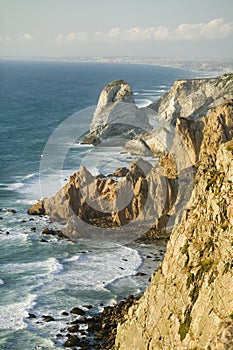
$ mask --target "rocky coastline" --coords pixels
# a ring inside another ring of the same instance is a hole
[[[130,148],[140,156],[151,154],[159,159],[155,167],[140,157],[131,163],[129,168],[117,169],[114,174],[92,176],[84,166],[70,177],[69,181],[54,197],[43,199],[27,210],[30,215],[49,215],[51,219],[66,225],[62,234],[74,241],[91,233],[79,223],[84,222],[90,227],[102,229],[112,229],[121,234],[121,230],[134,220],[137,224],[130,231],[130,240],[149,243],[159,239],[169,240],[165,257],[158,271],[152,274],[151,283],[142,297],[129,297],[112,308],[106,308],[100,316],[95,316],[87,325],[92,331],[87,336],[91,339],[93,348],[121,350],[135,349],[201,349],[216,350],[233,348],[233,302],[232,293],[233,287],[232,252],[233,231],[233,74],[226,74],[217,78],[177,81],[167,93],[148,108],[158,117],[160,126],[154,130],[149,124],[149,119],[144,120],[146,109],[139,111],[135,109],[132,91],[126,82],[120,80],[109,84],[102,92],[93,120],[90,133],[84,141],[96,144],[108,138],[117,137],[117,127],[120,135],[124,135],[124,149],[130,152]],[[128,123],[111,123],[115,113],[119,116],[125,103],[133,106],[136,128],[132,128],[132,121]],[[71,331],[65,346],[87,348],[91,343],[75,341],[76,335]],[[127,197],[129,192],[127,183],[131,183],[131,196]],[[139,125],[143,119],[147,130]],[[111,209],[106,210],[106,202]],[[117,202],[119,197],[125,200]]]

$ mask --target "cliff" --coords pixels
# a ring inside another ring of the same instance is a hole
[[[145,108],[138,108],[135,104],[132,90],[128,83],[123,80],[115,80],[104,87],[99,97],[98,102],[90,127],[90,133],[84,137],[83,143],[92,144],[96,145],[104,139],[119,136],[122,138],[129,139],[133,138],[144,130],[150,130],[151,128],[149,123],[148,112],[145,112]]]
[[[48,214],[54,220],[66,223],[66,235],[73,239],[90,234],[94,228],[124,227],[132,221],[137,220],[132,238],[137,238],[141,236],[140,228],[144,229],[144,239],[150,240],[159,237],[174,227],[169,240],[164,260],[158,272],[152,276],[150,285],[139,300],[134,301],[127,314],[122,316],[118,325],[114,350],[142,350],[167,349],[214,350],[233,349],[233,179],[233,75],[225,75],[214,79],[178,81],[170,91],[152,106],[157,112],[161,121],[159,132],[140,135],[143,141],[144,146],[160,156],[158,165],[154,167],[141,159],[132,163],[129,169],[123,168],[107,177],[101,176],[93,177],[84,167],[72,175],[68,183],[53,197],[41,201],[28,210],[30,214]],[[145,233],[147,219],[151,229]],[[83,221],[89,224],[87,228],[82,225]]]
[[[157,101],[149,106],[158,113],[160,120],[165,120],[171,122],[174,126],[177,118],[178,117],[185,117],[194,120],[206,115],[212,110],[226,100],[232,98],[233,90],[233,74],[227,74],[214,78],[208,78],[180,80],[176,81],[171,89],[166,93]]]
[[[145,132],[137,137],[137,141],[140,145],[142,141],[146,147],[145,149],[148,154],[148,149],[156,156],[167,153],[170,148],[174,138],[174,134],[172,126],[175,127],[177,123],[177,119],[180,118],[184,119],[191,123],[200,120],[200,118],[207,115],[216,107],[233,96],[233,74],[226,74],[215,78],[197,79],[179,80],[174,83],[173,87],[155,102],[148,106],[148,110],[153,110],[157,115],[159,120],[159,124],[158,128]],[[135,153],[134,147],[128,142],[124,148],[131,153]],[[140,153],[142,156],[142,151]]]
[[[136,350],[173,349],[206,349],[210,350],[233,349],[233,219],[233,99],[226,102],[210,113],[208,117],[203,118],[204,127],[193,191],[189,203],[180,223],[172,232],[164,260],[158,272],[152,276],[151,283],[142,298],[130,308],[127,316],[122,323],[118,325],[115,349],[122,350],[132,349]]]

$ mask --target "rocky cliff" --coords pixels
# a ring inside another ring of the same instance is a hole
[[[160,120],[166,120],[175,125],[177,117],[185,117],[193,120],[198,119],[202,116],[206,115],[213,109],[228,99],[232,98],[233,90],[233,74],[226,74],[215,78],[179,80],[175,82],[172,88],[157,101],[149,106],[149,107],[153,109],[158,113]]]
[[[221,105],[207,117],[202,119],[204,125],[202,141],[200,147],[197,172],[195,177],[192,195],[181,221],[172,233],[164,260],[158,272],[152,276],[152,281],[142,298],[131,307],[126,318],[118,326],[115,349],[122,350],[132,349],[136,350],[173,349],[203,349],[214,350],[233,349],[233,204],[233,99]]]
[[[90,133],[85,136],[83,143],[97,144],[106,138],[119,136],[128,139],[133,138],[144,130],[150,130],[149,117],[144,108],[136,108],[132,90],[128,83],[123,80],[115,80],[104,87],[99,97],[98,103],[90,126]]]
[[[206,117],[193,119],[181,117],[177,111],[175,127],[170,124],[168,128],[160,128],[159,139],[149,132],[152,143],[149,143],[154,152],[157,148],[160,159],[157,165],[153,167],[142,159],[132,163],[130,169],[118,170],[118,181],[116,177],[117,172],[111,176],[105,177],[101,175],[94,177],[83,167],[77,172],[71,176],[69,182],[54,197],[42,200],[30,209],[28,214],[48,214],[53,221],[57,221],[66,225],[65,234],[73,239],[90,234],[90,227],[83,225],[83,222],[93,226],[104,227],[120,227],[136,221],[144,227],[143,239],[149,240],[169,235],[174,225],[179,222],[191,193],[193,185],[193,177],[197,168],[203,136],[203,129],[206,121]],[[91,129],[97,130],[102,117],[105,124],[111,117],[111,111],[117,109],[121,100],[132,101],[133,97],[131,89],[125,81],[116,81],[111,83],[102,91],[92,124]],[[192,80],[181,86],[177,82],[164,99],[166,106],[168,96],[170,96],[172,106],[175,98],[179,99],[180,111],[185,109],[186,98],[182,98],[178,95],[178,91],[183,95],[192,93],[186,91],[187,87],[194,86],[198,82],[200,89],[208,90],[207,86],[217,85],[221,87],[226,86],[226,96],[220,88],[218,95],[221,100],[228,96],[232,82],[231,75],[225,76],[214,79],[204,79],[202,88],[200,80]],[[146,151],[151,152],[150,147],[143,143],[142,153]],[[134,231],[133,239],[140,237],[143,233]],[[196,89],[191,88],[194,101],[196,97]],[[193,108],[199,109],[199,102],[192,103]],[[159,143],[165,149],[158,151]],[[134,144],[135,140],[130,140],[131,145],[135,148]],[[155,149],[151,146],[154,141]]]
[[[157,115],[159,120],[159,124],[158,128],[151,130],[140,135],[136,139],[139,146],[143,141],[145,152],[148,153],[148,149],[156,155],[166,154],[170,148],[174,137],[174,128],[177,123],[177,118],[184,120],[184,119],[191,123],[200,120],[201,117],[209,114],[214,108],[233,96],[233,74],[227,74],[214,78],[180,80],[176,81],[171,89],[155,102],[148,107],[147,110],[153,110]],[[131,153],[135,153],[133,145],[128,142],[124,148]],[[142,156],[142,148],[140,148],[140,153]]]

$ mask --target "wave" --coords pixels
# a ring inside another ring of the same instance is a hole
[[[0,280],[0,285],[3,285],[4,283],[4,282],[1,278]]]
[[[51,257],[44,261],[36,261],[24,263],[10,263],[4,264],[0,266],[0,271],[3,272],[7,271],[8,274],[21,274],[21,273],[25,274],[26,279],[30,273],[34,276],[37,277],[52,275],[60,273],[63,269],[63,265],[55,258]]]
[[[23,177],[23,180],[26,180],[39,175],[37,174],[39,173],[31,173]]]
[[[27,328],[27,324],[24,321],[25,318],[28,317],[28,310],[30,310],[36,303],[35,304],[36,295],[32,294],[28,294],[25,300],[7,305],[4,305],[0,306],[0,329],[3,330],[17,330]]]
[[[136,107],[142,108],[140,107],[145,107],[151,104],[153,101],[149,99],[135,99],[135,104],[138,106]]]
[[[78,257],[77,255],[67,260],[71,263],[68,270],[64,271],[64,279],[63,277],[63,272],[59,277],[69,285],[73,285],[73,288],[79,288],[82,290],[100,290],[105,289],[108,285],[121,278],[127,277],[135,274],[142,261],[139,254],[136,250],[126,247],[120,246],[112,248],[99,249],[89,254],[83,254]]]
[[[18,189],[23,187],[24,183],[22,182],[17,182],[13,183],[0,183],[0,188],[1,190],[12,191],[18,190]]]

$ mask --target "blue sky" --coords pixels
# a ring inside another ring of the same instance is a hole
[[[60,56],[121,56],[199,58],[233,58],[233,0],[227,0],[140,0],[120,0],[114,1],[104,0],[0,0],[0,56],[32,56],[37,57]]]

